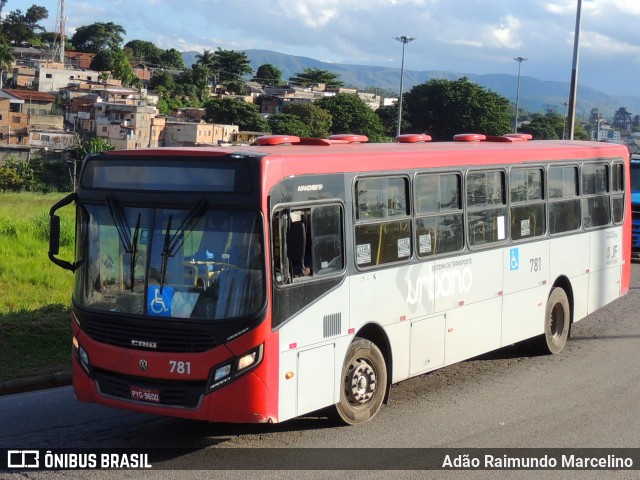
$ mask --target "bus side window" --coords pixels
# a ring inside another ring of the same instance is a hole
[[[510,175],[510,194],[511,206],[510,210],[511,224],[511,239],[518,240],[544,235],[546,231],[545,216],[545,205],[543,191],[543,168],[512,168]]]
[[[276,283],[285,284],[305,279],[317,278],[329,274],[342,272],[344,268],[343,242],[343,210],[340,205],[334,204],[282,210],[276,213],[272,222],[275,276]]]
[[[582,170],[583,189],[582,194],[582,208],[583,222],[586,228],[592,228],[609,224],[611,216],[610,207],[608,165],[604,164],[584,164]]]
[[[415,241],[418,257],[425,257],[459,251],[464,247],[464,233],[462,204],[461,193],[461,175],[457,173],[444,173],[440,174],[418,174],[414,180],[415,230]]]
[[[306,253],[311,262],[312,275],[325,275],[342,271],[344,266],[343,245],[343,220],[342,209],[340,205],[325,205],[314,207],[311,212],[309,242],[312,251]]]
[[[549,229],[551,234],[557,234],[565,232],[578,230],[581,224],[580,215],[580,201],[578,195],[578,171],[576,166],[549,167],[548,173]]]
[[[470,246],[478,246],[498,242],[506,242],[506,227],[505,220],[507,216],[505,189],[505,175],[503,171],[475,171],[468,173],[466,195],[468,212],[467,219],[468,237]]]
[[[409,178],[401,176],[391,176],[389,177],[372,177],[357,179],[355,186],[356,210],[355,208],[356,223],[354,230],[356,246],[356,263],[358,267],[371,267],[379,265],[410,260],[412,253],[412,226],[410,216]]]
[[[622,223],[624,216],[624,164],[615,162],[612,167],[612,184],[611,189],[612,209],[613,223],[618,224]]]

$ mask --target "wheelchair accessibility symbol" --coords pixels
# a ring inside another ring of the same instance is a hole
[[[174,295],[174,291],[173,287],[168,287],[166,286],[161,289],[157,286],[153,286],[148,289],[147,304],[148,313],[153,315],[162,316],[170,316],[172,300]]]
[[[510,271],[520,270],[519,269],[519,248],[514,248],[510,249]]]

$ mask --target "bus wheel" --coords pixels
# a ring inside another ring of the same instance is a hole
[[[544,334],[539,337],[537,342],[538,350],[543,353],[552,354],[557,354],[561,352],[566,344],[569,332],[570,320],[570,305],[565,291],[561,288],[554,288],[551,292],[546,307],[545,315]]]
[[[367,339],[355,337],[348,350],[342,370],[342,377],[340,400],[335,406],[338,420],[349,425],[354,425],[366,422],[375,416],[383,402],[387,386],[387,371],[384,358],[378,347]]]

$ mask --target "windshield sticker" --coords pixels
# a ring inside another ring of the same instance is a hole
[[[505,238],[505,217],[503,216],[499,216],[495,219],[497,220],[497,228],[498,240],[504,240]]]
[[[371,263],[371,244],[362,244],[357,246],[357,265]]]
[[[511,248],[510,251],[510,271],[514,271],[519,270],[519,248]]]
[[[410,256],[410,239],[408,238],[401,238],[397,240],[398,258],[405,258]]]
[[[431,241],[431,237],[430,233],[425,235],[420,235],[419,238],[419,251],[421,254],[430,253],[432,250]]]
[[[171,307],[174,294],[174,288],[166,286],[162,288],[159,286],[150,286],[148,290],[147,299],[147,310],[150,315],[163,316],[169,317],[171,314]]]

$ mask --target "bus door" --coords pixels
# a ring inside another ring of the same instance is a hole
[[[344,246],[344,207],[340,202],[331,203],[277,206],[272,217],[272,251],[274,275],[273,304],[273,326],[278,329],[281,355],[280,374],[279,415],[281,419],[299,415],[336,403],[339,393],[336,386],[344,354],[348,345],[349,312],[348,291],[345,279]],[[284,380],[287,372],[295,372],[291,380]]]

